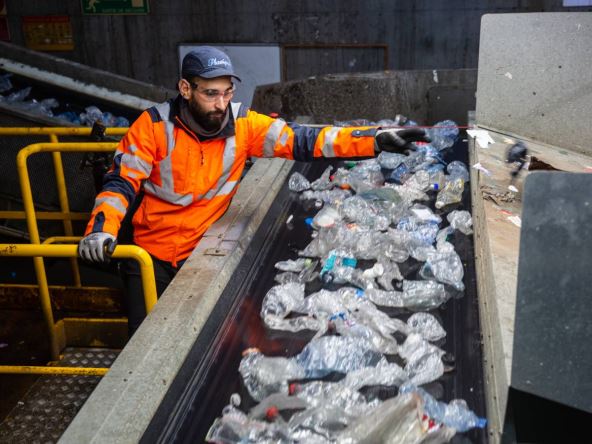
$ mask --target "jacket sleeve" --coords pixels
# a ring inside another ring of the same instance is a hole
[[[248,142],[250,156],[259,157],[280,157],[302,161],[311,161],[315,158],[350,157],[373,157],[375,153],[375,139],[376,127],[324,127],[320,128],[306,127],[293,123],[288,123],[281,119],[275,119],[249,110],[244,118],[239,119],[237,123],[237,136],[242,135]]]
[[[133,201],[139,190],[143,181],[150,176],[154,161],[157,155],[157,147],[152,120],[148,112],[144,112],[132,125],[127,133],[118,145],[111,167],[104,178],[102,191],[96,197],[90,220],[85,231],[85,235],[94,232],[106,232],[116,236],[129,206]]]

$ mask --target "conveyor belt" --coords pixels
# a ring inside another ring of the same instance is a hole
[[[310,232],[303,220],[317,213],[315,208],[305,209],[296,194],[289,191],[286,184],[261,225],[230,283],[225,290],[181,370],[143,437],[143,442],[172,442],[187,443],[202,442],[210,426],[228,402],[232,393],[239,393],[243,400],[242,409],[250,398],[242,384],[238,370],[242,351],[249,347],[259,347],[264,354],[291,356],[300,352],[313,335],[278,333],[272,335],[265,331],[259,315],[262,299],[274,283],[275,270],[274,265],[277,261],[296,258],[297,252],[310,242]],[[464,398],[471,409],[480,416],[485,417],[485,405],[479,321],[472,238],[457,233],[452,241],[465,266],[465,292],[463,297],[451,299],[441,308],[433,312],[441,321],[447,333],[445,343],[439,345],[448,353],[447,362],[452,369],[439,380],[424,387],[434,395],[446,402],[454,398]],[[302,172],[310,179],[316,179],[328,165],[324,161],[311,164],[297,164],[293,169]],[[487,438],[486,430],[476,429],[455,438],[453,442],[486,443]],[[407,279],[414,279],[420,266],[410,260],[400,268]],[[451,151],[456,159],[467,161],[467,143],[459,142]],[[470,193],[467,186],[463,201],[456,209],[470,209]],[[292,230],[285,223],[289,214],[293,215]],[[411,313],[402,312],[398,315],[404,320]],[[381,393],[379,395],[392,396],[397,393]]]

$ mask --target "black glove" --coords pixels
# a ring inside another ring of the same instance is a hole
[[[429,143],[431,140],[423,129],[415,127],[409,128],[380,129],[376,132],[375,139],[375,148],[377,153],[383,151],[395,153],[403,153],[407,150],[413,150],[417,149],[413,142],[424,142]]]
[[[87,262],[107,264],[110,260],[115,248],[117,244],[116,238],[111,234],[103,232],[95,232],[89,234],[80,241],[78,249],[78,253],[81,258]]]

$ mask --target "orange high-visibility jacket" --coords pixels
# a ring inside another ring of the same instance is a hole
[[[105,177],[103,189],[97,197],[86,232],[107,232],[116,236],[128,208],[142,187],[145,194],[132,220],[135,243],[157,258],[175,264],[189,256],[207,229],[225,212],[237,190],[237,186],[248,157],[280,157],[310,162],[314,157],[366,157],[374,155],[375,127],[340,127],[310,128],[288,123],[248,110],[239,103],[231,103],[231,116],[225,129],[214,138],[200,141],[196,135],[183,124],[178,115],[180,97],[148,109],[134,122],[116,150],[113,165]]]

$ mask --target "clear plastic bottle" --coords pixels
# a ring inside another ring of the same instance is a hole
[[[474,428],[484,428],[487,424],[487,419],[478,417],[473,411],[471,411],[464,400],[454,399],[447,404],[437,400],[424,390],[409,383],[400,387],[400,393],[417,393],[424,400],[424,411],[430,418],[462,433]]]
[[[472,234],[472,219],[471,215],[468,211],[462,210],[464,211],[455,210],[448,214],[447,219],[449,222],[451,227],[460,231],[464,234],[468,235]]]
[[[297,362],[293,359],[282,357],[269,357],[265,356],[255,349],[249,349],[244,352],[244,356],[240,363],[239,370],[246,388],[253,399],[260,401],[271,394],[278,393],[288,394],[288,380],[294,380],[304,378],[306,374],[305,369]]]
[[[300,192],[310,189],[310,183],[307,178],[300,173],[295,171],[290,177],[288,184],[288,186],[291,191]]]
[[[461,202],[464,189],[464,181],[462,178],[458,178],[452,181],[448,181],[442,190],[438,192],[436,201],[435,206],[438,210],[448,205]]]
[[[450,181],[457,179],[455,178],[462,178],[465,182],[469,182],[470,176],[466,166],[463,162],[457,160],[449,163],[447,169],[449,176]]]
[[[311,189],[315,191],[322,191],[332,189],[334,185],[331,181],[331,173],[334,167],[328,166],[319,178],[314,181],[310,184]]]
[[[464,268],[459,256],[454,250],[450,251],[441,251],[441,249],[432,253],[428,253],[426,261],[420,271],[420,276],[425,279],[435,280],[452,286],[459,291],[463,291],[465,287],[463,283]],[[440,244],[441,248],[446,244]]]
[[[457,139],[459,134],[459,130],[457,124],[451,120],[446,120],[437,123],[431,128],[427,130],[428,134],[431,139],[431,145],[437,149],[442,150],[447,148],[453,146]]]

